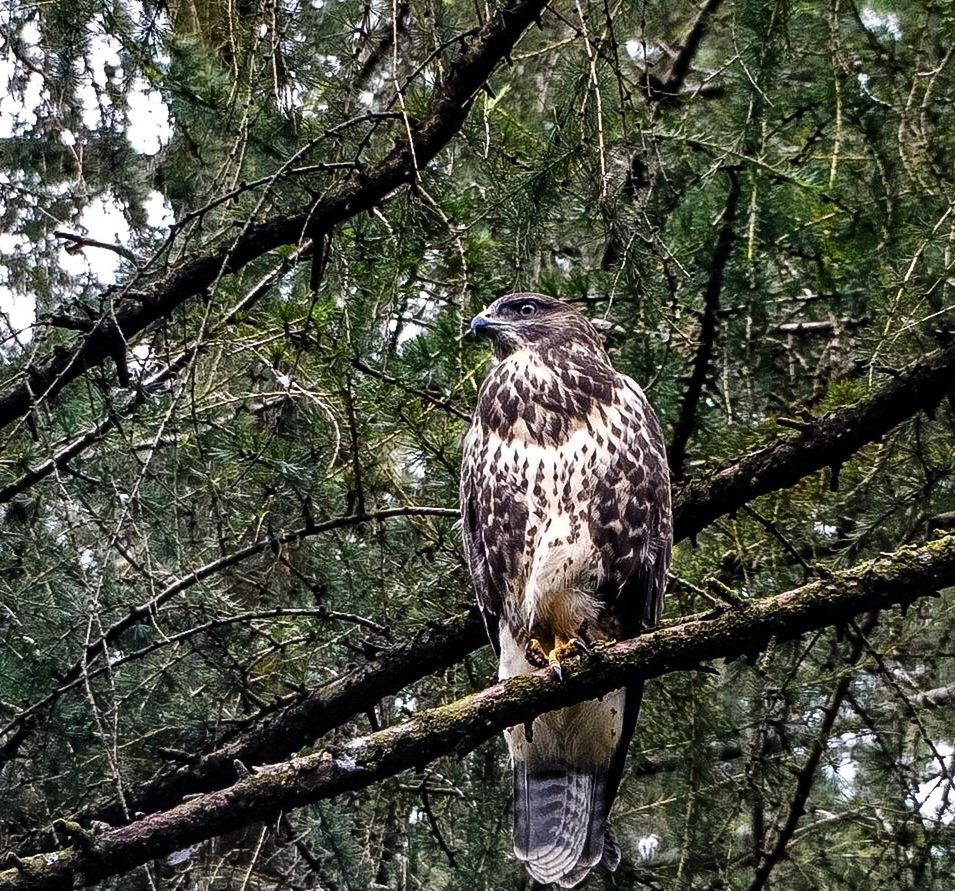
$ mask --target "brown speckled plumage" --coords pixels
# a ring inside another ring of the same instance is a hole
[[[530,638],[550,643],[557,638],[623,639],[655,624],[659,619],[672,540],[669,479],[663,442],[657,418],[638,385],[614,369],[592,324],[576,309],[544,295],[518,294],[501,298],[475,319],[472,328],[491,336],[498,360],[481,388],[472,425],[465,439],[461,481],[461,504],[467,560],[478,601],[504,677],[535,670],[524,655]],[[643,690],[631,689],[538,718],[530,735],[513,727],[506,735],[515,766],[515,851],[537,880],[575,886],[601,860],[612,869],[620,857],[605,822],[616,791]]]

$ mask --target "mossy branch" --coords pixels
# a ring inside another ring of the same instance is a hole
[[[880,439],[897,426],[922,411],[932,413],[944,398],[955,391],[955,346],[954,342],[916,362],[856,403],[831,411],[817,421],[808,421],[800,434],[779,439],[688,480],[674,492],[674,523],[676,539],[692,538],[717,518],[733,511],[759,496],[790,487],[809,474],[828,467],[839,467],[863,447]]]
[[[849,459],[855,451],[876,440],[921,410],[931,410],[946,394],[955,390],[955,344],[922,358],[857,403],[833,411],[808,425],[801,435],[779,439],[685,482],[674,489],[674,520],[677,540],[695,536],[718,517],[732,513],[754,498],[792,485],[804,476]],[[131,810],[149,813],[169,806],[183,795],[220,788],[233,780],[232,762],[236,758],[258,764],[263,756],[280,761],[374,704],[378,700],[460,659],[485,644],[479,621],[472,615],[448,620],[428,634],[398,645],[336,684],[334,690],[323,689],[247,731],[222,749],[198,756],[195,764],[161,770],[152,780],[129,792]],[[83,810],[76,816],[122,822],[121,808],[111,801]]]
[[[385,649],[378,655],[332,683],[326,684],[240,733],[219,748],[175,765],[163,768],[150,780],[127,791],[125,800],[127,811],[149,813],[173,806],[186,795],[207,792],[227,786],[236,780],[235,760],[252,765],[280,761],[370,708],[386,696],[392,695],[423,677],[448,668],[487,643],[486,630],[475,608],[470,612],[431,624],[407,639]],[[99,805],[86,808],[73,818],[84,821],[95,819],[116,825],[126,822],[123,808],[114,798]]]
[[[281,812],[352,791],[450,754],[462,756],[508,726],[520,724],[540,713],[607,693],[619,686],[677,671],[692,670],[709,660],[736,658],[763,649],[771,638],[789,639],[806,632],[846,622],[859,613],[902,605],[955,584],[955,535],[949,535],[922,546],[904,549],[785,593],[687,619],[629,641],[599,649],[584,661],[567,667],[560,681],[546,671],[500,683],[449,705],[425,711],[409,721],[356,740],[340,751],[326,751],[262,768],[225,789],[190,799],[181,805],[96,837],[90,844],[23,859],[13,868],[0,872],[0,891],[21,891],[91,885],[220,834],[276,817]]]

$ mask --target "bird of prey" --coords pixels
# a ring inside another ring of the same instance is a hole
[[[560,662],[595,643],[629,638],[658,622],[673,541],[668,466],[658,420],[639,385],[614,369],[594,326],[574,307],[542,294],[519,293],[503,296],[473,319],[470,331],[490,339],[498,360],[482,385],[471,427],[464,441],[460,494],[466,557],[478,604],[499,661],[499,678],[527,674],[549,664],[560,675]],[[613,871],[621,856],[608,822],[642,697],[642,685],[636,684],[603,697],[539,716],[530,727],[511,727],[505,734],[514,769],[514,852],[535,880],[573,888],[600,862]]]

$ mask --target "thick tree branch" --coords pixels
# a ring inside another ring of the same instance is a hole
[[[856,449],[883,436],[899,423],[923,409],[930,409],[955,386],[955,345],[921,360],[857,404],[829,413],[800,435],[782,439],[733,460],[674,489],[674,520],[677,540],[693,537],[715,519],[733,512],[752,499],[787,486],[820,469],[847,460]],[[287,757],[316,740],[331,728],[374,706],[384,696],[392,694],[438,669],[434,667],[453,664],[484,644],[484,636],[474,633],[473,617],[448,620],[444,637],[429,648],[428,654],[391,672],[388,653],[382,654],[368,670],[375,679],[366,685],[357,680],[354,688],[342,681],[350,711],[329,705],[327,715],[336,715],[337,724],[292,722],[285,733],[263,729],[264,739],[258,740],[259,728],[252,728],[224,749],[201,756],[196,764],[159,772],[153,780],[129,792],[135,810],[150,812],[170,800],[162,795],[162,783],[168,780],[181,795],[213,788],[229,774],[222,768],[233,760],[256,760],[238,750],[245,744],[252,753],[261,746],[277,758]],[[303,703],[303,709],[319,708],[328,690],[318,690]],[[115,815],[115,806],[106,804],[89,812]]]
[[[228,786],[236,779],[235,763],[260,764],[280,761],[357,715],[367,711],[383,698],[397,692],[425,676],[447,669],[486,643],[486,632],[476,610],[428,626],[407,640],[390,647],[343,677],[308,694],[245,731],[215,751],[199,756],[192,762],[159,771],[157,776],[126,794],[128,812],[151,813],[174,805],[186,795],[210,791]],[[116,825],[125,821],[122,808],[114,801],[98,808],[88,808],[73,817],[84,822],[95,819]]]
[[[830,412],[817,421],[808,423],[800,434],[777,440],[687,481],[674,493],[675,535],[677,540],[694,536],[720,516],[730,513],[759,496],[787,488],[813,472],[828,467],[837,472],[840,466],[865,445],[877,441],[901,423],[922,411],[933,412],[945,396],[955,391],[955,347],[955,343],[915,363],[857,403]]]
[[[355,790],[452,753],[462,756],[506,727],[518,725],[538,714],[597,696],[638,680],[698,667],[702,662],[721,658],[732,659],[763,649],[772,637],[791,638],[810,631],[845,622],[862,612],[902,605],[955,584],[955,536],[950,535],[920,547],[908,547],[853,569],[776,596],[753,601],[732,609],[689,618],[677,624],[595,652],[581,664],[568,666],[561,681],[545,670],[530,676],[513,678],[451,704],[423,712],[410,721],[353,741],[341,751],[326,751],[261,769],[223,790],[213,792],[57,852],[16,860],[16,865],[0,873],[0,891],[20,891],[90,885],[186,847],[258,821],[274,819],[284,811]]]
[[[501,61],[508,57],[517,40],[544,9],[547,0],[514,0],[489,18],[468,51],[447,66],[447,76],[432,98],[427,115],[419,125],[409,125],[412,142],[401,138],[381,162],[339,182],[319,201],[297,213],[250,225],[230,244],[213,253],[191,260],[135,295],[118,299],[111,313],[99,321],[77,344],[57,346],[48,356],[30,363],[18,374],[19,382],[0,398],[0,430],[26,414],[38,400],[55,397],[66,385],[109,358],[124,355],[128,341],[187,301],[212,286],[222,274],[233,273],[277,247],[327,235],[338,224],[376,206],[398,187],[416,180],[419,170],[436,156],[463,125],[474,96]]]
[[[687,35],[679,52],[671,65],[665,84],[668,91],[672,93],[677,92],[682,88],[701,43],[709,26],[711,16],[715,14],[721,4],[721,0],[707,0],[699,11]]]
[[[688,383],[674,428],[668,455],[671,479],[682,480],[688,442],[697,426],[697,415],[699,403],[715,351],[718,328],[718,315],[726,268],[731,255],[734,239],[734,230],[741,188],[738,170],[729,167],[727,171],[730,181],[726,203],[719,226],[710,267],[710,272],[703,297],[704,303],[697,348],[694,357]]]
[[[675,491],[675,527],[677,540],[693,536],[719,517],[732,512],[754,498],[790,485],[812,472],[845,460],[861,446],[876,440],[922,409],[932,409],[955,385],[955,345],[922,359],[857,404],[830,413],[799,435],[774,442],[689,481]],[[391,671],[388,653],[382,655],[375,665],[359,669],[353,684],[346,677],[342,682],[343,697],[327,690],[317,691],[301,704],[304,715],[314,708],[335,719],[297,722],[293,717],[281,732],[281,723],[252,728],[222,749],[201,756],[196,763],[158,772],[154,779],[129,792],[134,811],[150,812],[166,805],[176,795],[209,790],[229,781],[228,765],[234,760],[256,761],[251,753],[268,750],[275,759],[286,757],[317,740],[325,732],[374,706],[376,702],[448,664],[453,664],[485,643],[482,635],[474,633],[473,618],[449,620],[443,637],[428,650],[428,658],[413,659]],[[88,812],[116,817],[116,808],[109,803]],[[112,638],[128,626],[129,618],[120,619]],[[23,742],[17,726],[9,728],[9,737]],[[103,647],[99,645],[87,658],[95,658]],[[170,784],[169,796],[162,791],[165,782]],[[198,579],[201,570],[187,577]]]
[[[32,722],[38,712],[51,706],[64,694],[80,684],[83,679],[92,675],[89,667],[107,653],[109,644],[114,643],[121,635],[140,622],[150,622],[158,609],[180,593],[200,582],[261,553],[323,533],[386,519],[414,516],[441,516],[457,518],[457,511],[449,508],[418,506],[404,506],[363,514],[352,514],[317,523],[313,523],[273,536],[262,538],[238,550],[222,556],[169,583],[149,600],[129,608],[125,615],[113,622],[98,638],[86,645],[82,656],[60,674],[59,685],[42,699],[19,711],[0,731],[0,737],[16,736],[22,744],[24,738],[21,729],[27,722]],[[5,744],[0,750],[0,767],[4,762]],[[16,757],[15,749],[9,753],[9,757]]]

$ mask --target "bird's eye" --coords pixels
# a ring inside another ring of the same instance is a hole
[[[536,311],[536,304],[529,302],[522,304],[519,308],[519,312],[521,316],[526,317],[532,316]]]

